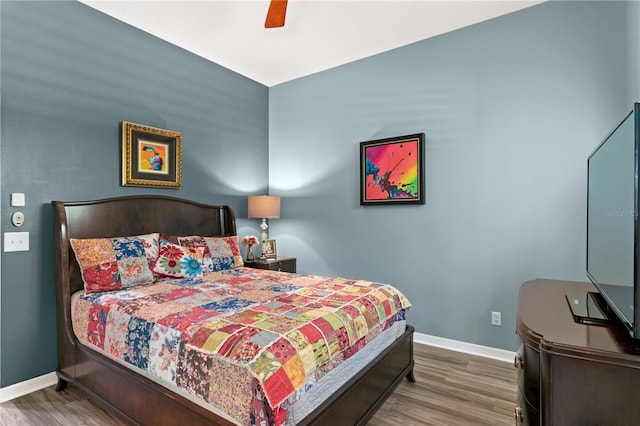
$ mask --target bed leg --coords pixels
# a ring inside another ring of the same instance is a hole
[[[413,370],[412,368],[406,376],[406,379],[411,383],[415,383],[416,381]]]
[[[58,378],[57,385],[56,383],[55,391],[59,392],[65,389],[68,383],[68,382],[61,378]]]

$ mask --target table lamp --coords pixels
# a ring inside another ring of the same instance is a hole
[[[268,239],[267,230],[268,226],[267,219],[280,218],[280,196],[261,195],[259,196],[248,196],[248,218],[260,218],[262,221],[260,226],[262,230],[261,237],[263,242]]]

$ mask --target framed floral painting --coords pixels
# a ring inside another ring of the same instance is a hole
[[[370,205],[425,204],[424,191],[424,133],[362,142],[360,144],[360,205]]]
[[[182,142],[181,133],[123,121],[122,126],[122,186],[138,186],[172,188],[177,189],[181,187],[181,178]]]

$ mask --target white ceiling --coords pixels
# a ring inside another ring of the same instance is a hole
[[[85,4],[189,51],[266,85],[271,86],[428,38],[540,3],[540,0],[438,0],[289,0],[285,28],[265,29],[264,22],[270,0],[80,0]]]

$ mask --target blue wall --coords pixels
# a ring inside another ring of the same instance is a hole
[[[625,2],[549,2],[547,3],[304,78],[270,88],[269,162],[270,192],[283,196],[283,218],[273,222],[271,235],[278,240],[279,250],[299,257],[300,271],[377,280],[399,286],[414,304],[408,318],[419,332],[514,351],[516,303],[519,286],[525,281],[539,277],[585,281],[586,157],[630,107],[626,99],[626,6]],[[359,206],[359,142],[420,132],[426,133],[426,206]],[[491,311],[501,311],[503,327],[490,326]]]
[[[246,194],[265,193],[267,188],[268,114],[268,88],[76,2],[1,2],[1,37],[2,143],[0,147],[2,232],[16,231],[9,219],[13,211],[23,210],[27,219],[20,230],[30,232],[30,252],[2,253],[1,282],[1,387],[54,371],[57,366],[51,200],[81,200],[142,193],[160,193],[204,202],[232,204],[239,217],[246,217]],[[181,132],[183,140],[183,167],[182,190],[167,190],[120,186],[120,124],[123,120]],[[18,209],[9,205],[11,192],[25,192],[27,207]],[[240,220],[239,226],[250,225]]]

